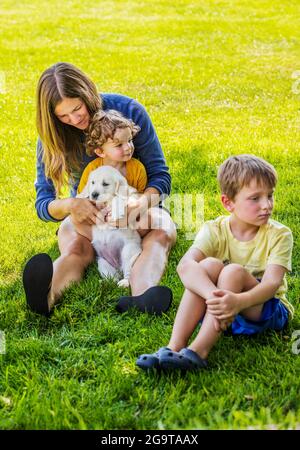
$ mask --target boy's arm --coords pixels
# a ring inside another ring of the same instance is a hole
[[[205,268],[198,264],[199,262],[209,257],[214,257],[217,253],[219,242],[218,237],[214,229],[213,221],[209,221],[204,223],[197,235],[193,244],[178,264],[177,271],[182,282],[185,287],[205,299],[212,298],[212,292],[216,289],[216,285],[211,280]]]
[[[179,262],[177,267],[177,271],[180,271],[181,269],[186,268],[191,265],[194,266],[194,263],[198,263],[202,260],[206,258],[206,257],[203,252],[196,248],[192,247],[184,254],[184,255]]]
[[[195,272],[198,272],[199,268],[198,263],[207,257],[197,248],[191,247],[184,255],[179,262],[177,268],[177,272],[183,284],[186,288],[191,289],[192,287],[192,280],[195,279]]]
[[[177,270],[179,276],[184,286],[188,289],[194,292],[200,296],[206,299],[212,297],[212,292],[217,288],[210,279],[205,269],[199,266],[199,262],[207,258],[203,252],[196,248],[192,246],[187,252],[180,261],[178,265]]]

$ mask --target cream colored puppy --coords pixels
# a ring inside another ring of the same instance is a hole
[[[127,226],[127,228],[116,228],[109,225],[108,222],[100,222],[92,227],[92,244],[97,254],[98,270],[103,277],[113,277],[117,282],[120,278],[120,269],[123,274],[123,278],[118,282],[118,286],[124,287],[128,287],[130,274],[133,265],[142,250],[141,245],[141,239],[139,233],[135,230]],[[134,200],[137,190],[128,185],[126,178],[116,169],[110,166],[102,166],[90,173],[87,183],[83,190],[77,197],[82,198],[89,198],[97,203],[107,205],[107,210],[111,210],[111,215],[114,220],[121,219],[125,212],[125,208],[130,199]]]

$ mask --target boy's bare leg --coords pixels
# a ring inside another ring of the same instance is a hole
[[[198,263],[195,261],[188,265],[187,270],[184,264],[182,266],[178,265],[178,272],[185,288],[195,293],[201,297],[207,299],[212,297],[212,292],[217,289],[217,285],[218,277],[221,271],[224,267],[223,263],[219,260],[212,257],[208,257]]]
[[[187,343],[195,328],[205,313],[206,307],[205,300],[201,297],[194,293],[186,289],[185,290],[178,309],[173,327],[171,338],[168,347],[174,351],[178,351],[185,347],[186,347]]]
[[[223,269],[220,273],[217,284],[218,288],[228,290],[237,293],[244,291],[250,290],[258,284],[257,280],[241,266],[237,264],[230,264]],[[199,332],[196,338],[191,344],[189,348],[199,354],[201,358],[206,359],[210,351],[221,335],[221,331],[217,331],[214,326],[215,317],[211,314],[207,312],[205,316]],[[257,305],[259,306],[249,308],[243,311],[243,315],[246,312],[248,318],[258,317],[259,318],[263,305]]]
[[[207,312],[205,315],[199,332],[195,339],[188,347],[190,349],[197,353],[202,359],[207,359],[208,354],[219,338],[222,332],[223,331],[217,331],[215,327],[215,322],[216,318],[211,314]]]
[[[168,347],[175,351],[179,350],[187,345],[188,340],[193,332],[198,323],[204,316],[206,308],[205,299],[197,294],[186,288],[177,312],[170,341]],[[222,262],[214,258],[207,258],[199,263],[198,264],[198,275],[199,283],[203,292],[206,292],[207,296],[211,296],[211,292],[215,289],[219,275],[224,266],[223,266]],[[217,320],[214,317],[213,321]]]

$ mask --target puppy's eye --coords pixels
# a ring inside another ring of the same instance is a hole
[[[92,180],[91,184],[95,184],[94,180],[93,182]]]
[[[105,187],[109,186],[109,183],[104,182],[101,184]]]

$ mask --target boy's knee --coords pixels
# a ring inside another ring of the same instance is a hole
[[[220,273],[224,267],[223,263],[219,259],[211,257],[207,257],[199,263],[200,267],[205,270],[205,271],[213,283],[217,283],[218,278]]]
[[[198,263],[202,266],[202,267],[208,271],[215,270],[222,270],[224,267],[224,265],[221,260],[218,259],[213,257],[208,257]]]
[[[226,274],[227,275],[240,275],[244,274],[246,270],[242,265],[235,263],[231,263],[224,267],[222,271],[222,275]]]

